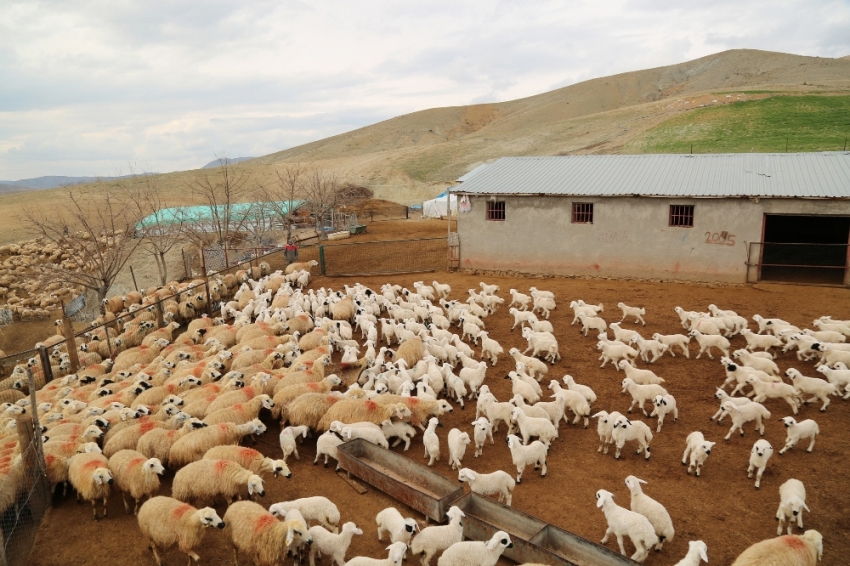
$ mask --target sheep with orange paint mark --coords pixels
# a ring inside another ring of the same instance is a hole
[[[260,566],[276,566],[285,556],[287,551],[296,539],[310,545],[313,539],[303,519],[296,519],[280,521],[260,505],[249,501],[240,501],[229,506],[224,516],[226,537],[230,539],[234,554],[234,562],[238,562],[238,552],[241,551],[250,556],[254,563]]]
[[[226,525],[213,509],[209,507],[199,509],[171,497],[158,496],[150,499],[141,506],[138,515],[139,527],[151,550],[158,565],[163,564],[157,550],[166,550],[176,545],[180,551],[188,555],[190,560],[200,561],[200,557],[193,550],[199,547],[203,541],[206,528],[212,527],[223,529]]]
[[[172,494],[178,499],[188,502],[213,502],[219,498],[223,498],[228,505],[246,488],[249,496],[256,494],[262,497],[265,493],[262,478],[250,470],[244,468],[232,460],[221,460],[203,459],[189,464],[179,470],[175,475],[172,485]]]
[[[130,508],[127,499],[127,494],[135,500],[134,514],[138,515],[140,503],[145,497],[150,498],[159,490],[160,484],[159,476],[163,474],[165,470],[160,461],[155,458],[148,458],[140,452],[133,450],[121,450],[108,459],[108,466],[113,476],[116,486],[122,491],[122,497],[126,513],[130,514]]]

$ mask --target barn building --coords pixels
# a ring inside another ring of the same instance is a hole
[[[850,152],[778,154],[622,155],[578,156],[505,157],[466,177],[451,191],[461,196],[458,223],[461,268],[566,275],[586,275],[742,283],[768,280],[850,286]]]

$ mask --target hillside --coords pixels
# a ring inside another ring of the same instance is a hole
[[[272,183],[275,167],[287,162],[309,163],[338,172],[342,178],[374,188],[376,197],[406,203],[420,202],[442,191],[450,182],[479,164],[506,155],[543,155],[648,151],[651,145],[642,136],[663,122],[689,115],[700,106],[732,107],[742,102],[767,99],[779,95],[850,95],[850,59],[827,59],[753,50],[732,50],[675,65],[638,71],[590,80],[532,97],[500,103],[429,109],[401,116],[349,132],[264,156],[238,165],[251,174],[253,183]],[[173,202],[187,195],[186,187],[199,176],[212,173],[208,169],[158,175],[158,184]],[[22,206],[55,198],[55,189],[36,193],[16,193],[0,196],[0,215],[13,219]],[[0,225],[0,243],[23,236],[17,222]],[[672,129],[666,138],[675,137]]]

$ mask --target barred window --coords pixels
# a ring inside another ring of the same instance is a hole
[[[572,203],[572,223],[582,223],[593,224],[593,203]]]
[[[487,220],[494,221],[505,221],[505,201],[487,201]]]
[[[669,220],[669,226],[674,227],[693,227],[694,217],[694,205],[670,205]]]

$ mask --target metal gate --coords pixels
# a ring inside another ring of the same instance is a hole
[[[850,245],[840,244],[789,243],[751,242],[748,247],[747,270],[747,283],[773,282],[818,285],[841,286],[850,286]]]

